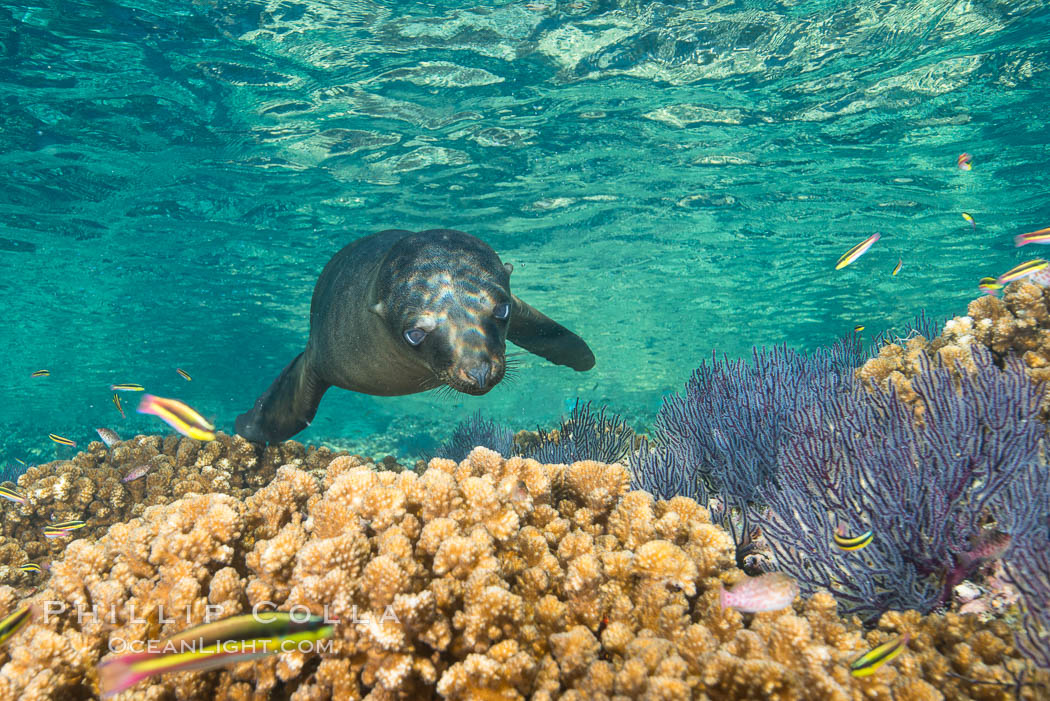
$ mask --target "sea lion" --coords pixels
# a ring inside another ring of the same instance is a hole
[[[509,283],[512,265],[502,263],[493,248],[464,232],[446,229],[420,231],[387,230],[356,240],[335,254],[322,271],[312,297],[309,338],[305,350],[287,366],[251,410],[236,418],[236,432],[252,442],[282,442],[310,425],[322,397],[330,386],[381,396],[406,395],[444,386],[472,395],[484,395],[503,378],[506,369],[505,346],[507,340],[554,363],[585,372],[594,366],[596,359],[584,340],[511,294]]]

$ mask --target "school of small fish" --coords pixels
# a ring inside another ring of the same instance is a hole
[[[997,277],[982,277],[978,286],[983,293],[994,295],[1007,284],[1014,281],[1027,278],[1044,285],[1050,286],[1050,272],[1047,261],[1039,258],[1021,264]],[[836,263],[835,270],[840,270],[850,265],[863,255],[881,238],[881,234],[875,233],[843,254]],[[1015,246],[1019,247],[1030,243],[1039,244],[1050,244],[1050,227],[1014,236]],[[957,168],[966,171],[971,171],[973,159],[971,154],[964,152],[957,157]],[[972,226],[972,231],[976,232],[976,220],[969,212],[962,212],[961,217]],[[895,276],[900,272],[903,264],[903,258],[899,258],[890,275]]]
[[[48,525],[44,527],[43,532],[44,536],[48,538],[54,538],[63,537],[69,535],[75,530],[82,528],[87,524],[82,520],[71,520],[63,522]]]

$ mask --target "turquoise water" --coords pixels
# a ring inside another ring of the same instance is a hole
[[[103,425],[125,436],[167,427],[132,411],[137,397],[125,395],[126,421],[111,404],[110,382],[133,382],[189,402],[226,431],[305,344],[312,284],[331,255],[356,237],[387,228],[457,228],[482,238],[514,265],[513,292],[587,339],[599,362],[582,374],[525,355],[517,381],[481,397],[370,397],[332,389],[300,441],[358,445],[414,456],[475,409],[518,429],[553,424],[576,397],[607,404],[639,427],[713,350],[736,357],[763,343],[814,349],[863,324],[867,334],[903,323],[921,309],[940,316],[963,312],[980,278],[1041,254],[1035,246],[1014,250],[1011,236],[1050,225],[1046,97],[1050,88],[1050,9],[1039,1],[578,3],[124,2],[91,1],[0,4],[0,287],[3,303],[0,427],[4,460],[42,461],[69,452],[46,439],[51,431],[86,444]],[[849,269],[833,271],[838,255],[878,230],[883,239]],[[971,172],[955,168],[962,151],[974,154]]]

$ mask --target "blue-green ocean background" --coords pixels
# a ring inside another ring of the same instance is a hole
[[[1050,10],[1044,0],[807,1],[414,3],[317,0],[307,2],[135,1],[0,3],[0,438],[5,465],[69,454],[46,439],[50,431],[87,443],[103,425],[126,436],[168,428],[133,411],[137,396],[125,395],[129,418],[121,420],[111,402],[110,382],[142,382],[152,393],[182,398],[227,430],[305,344],[313,283],[329,256],[353,239],[385,228],[458,228],[483,238],[514,266],[513,291],[584,337],[599,359],[594,371],[580,374],[525,355],[518,380],[484,396],[377,398],[332,389],[301,440],[414,457],[476,409],[517,429],[556,423],[576,397],[603,403],[641,427],[712,350],[739,358],[754,345],[783,343],[810,350],[865,324],[868,333],[903,324],[921,309],[940,316],[964,312],[981,275],[999,273],[1043,250],[1013,249],[1012,235],[1050,225]],[[837,256],[877,230],[883,238],[859,263],[835,273]],[[972,172],[955,168],[963,150],[974,155]]]

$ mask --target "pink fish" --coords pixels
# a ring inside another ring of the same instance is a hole
[[[727,608],[734,608],[742,612],[751,613],[781,610],[789,606],[799,594],[799,588],[795,579],[781,572],[771,572],[755,577],[748,577],[740,581],[730,591],[720,587],[720,606],[723,611]]]
[[[135,467],[122,478],[122,482],[130,482],[144,477],[152,468],[152,463],[145,463]]]
[[[974,540],[972,547],[968,552],[958,553],[960,563],[967,567],[979,565],[1000,558],[1008,550],[1011,544],[1011,535],[996,531],[982,531]]]

